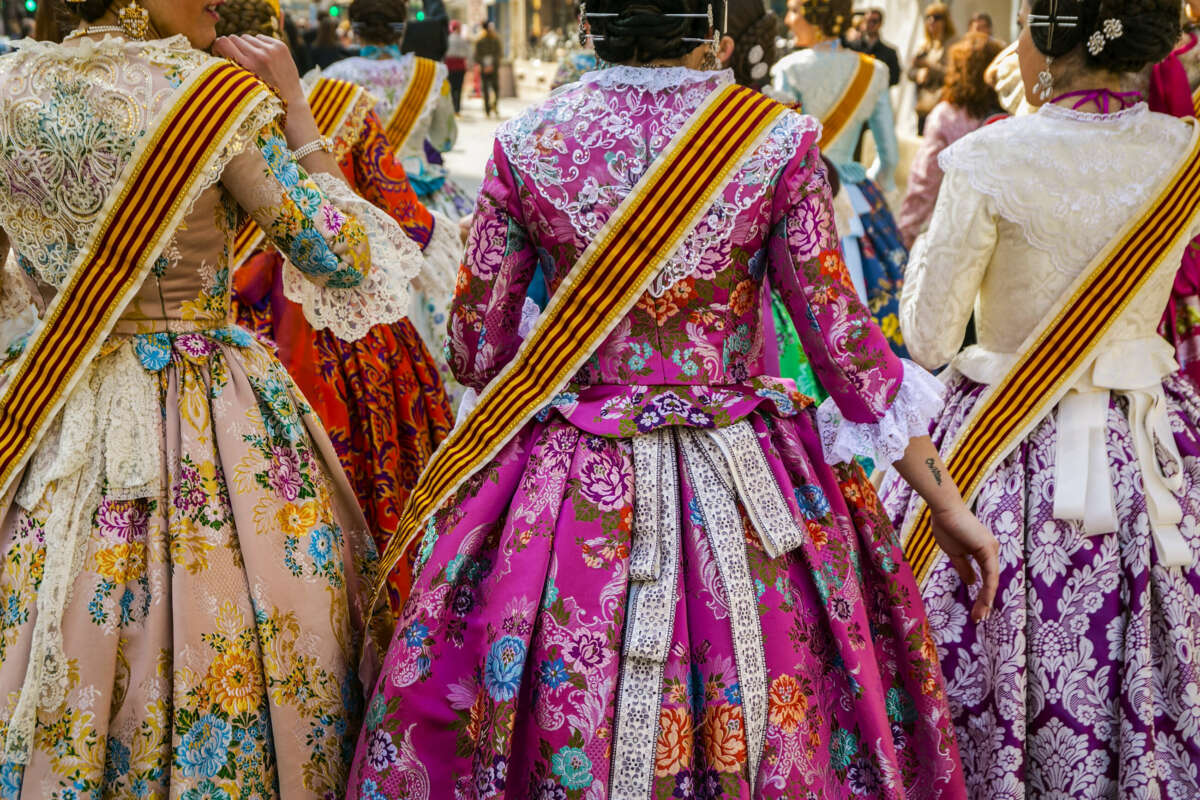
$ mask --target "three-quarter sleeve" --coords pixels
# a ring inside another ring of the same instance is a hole
[[[902,457],[911,436],[927,434],[929,422],[941,407],[941,384],[913,363],[901,361],[893,352],[854,289],[840,249],[828,182],[816,147],[795,158],[784,172],[776,199],[777,215],[769,246],[770,280],[792,317],[808,359],[830,396],[818,411],[818,423],[827,461],[838,463],[860,455],[887,464]]]
[[[462,249],[457,223],[440,213],[429,209],[420,201],[403,166],[397,159],[388,141],[379,117],[373,110],[365,118],[355,146],[346,156],[342,166],[358,192],[366,199],[389,214],[422,250],[423,258],[421,271],[414,285],[436,309],[445,309],[453,296]],[[444,336],[443,330],[435,337],[439,342]]]
[[[455,376],[463,385],[480,390],[511,360],[520,344],[519,329],[526,296],[537,267],[537,254],[524,221],[514,176],[498,140],[486,168],[449,316],[449,364]]]
[[[997,222],[987,197],[974,189],[963,172],[952,169],[945,174],[928,231],[917,240],[908,263],[900,304],[900,325],[908,351],[916,361],[931,369],[947,365],[961,348],[979,289],[996,244]]]
[[[306,317],[316,328],[330,328],[338,337],[349,340],[363,337],[374,324],[395,322],[407,314],[411,281],[421,268],[421,252],[388,215],[354,192],[342,178],[322,173],[308,174],[293,156],[277,123],[273,123],[256,134],[250,146],[228,163],[221,178],[225,187],[285,258],[284,287],[288,298],[302,306]]]

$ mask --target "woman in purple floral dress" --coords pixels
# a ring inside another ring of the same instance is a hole
[[[786,112],[721,190],[713,207],[569,387],[520,432],[435,515],[425,534],[412,595],[403,611],[355,753],[349,797],[361,800],[451,798],[962,798],[965,791],[937,658],[916,587],[871,485],[851,458],[858,453],[897,464],[939,509],[938,532],[966,573],[977,560],[990,584],[995,540],[966,510],[923,432],[940,404],[940,385],[917,366],[898,361],[854,292],[839,251],[816,120]],[[584,248],[700,103],[733,78],[730,72],[695,69],[710,51],[678,40],[712,33],[646,7],[596,1],[598,55],[607,62],[655,62],[662,67],[615,66],[591,73],[501,128],[485,178],[450,320],[451,364],[463,383],[480,390],[515,353],[523,300],[539,264],[552,295]],[[817,409],[786,380],[764,374],[760,287],[767,276],[796,318],[809,356],[836,401]],[[662,12],[706,14],[696,0],[655,0]],[[987,616],[985,590],[976,617]]]

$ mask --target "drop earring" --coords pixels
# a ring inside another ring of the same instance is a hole
[[[122,7],[118,13],[118,24],[128,37],[137,40],[144,40],[148,36],[150,24],[150,16],[148,11],[135,0],[131,0],[128,4]]]
[[[1054,60],[1053,56],[1047,56],[1045,67],[1037,74],[1037,85],[1035,90],[1035,94],[1042,102],[1046,102],[1052,97],[1053,91],[1053,76],[1049,70]]]

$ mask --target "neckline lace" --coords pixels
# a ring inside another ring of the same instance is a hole
[[[1140,102],[1130,107],[1119,111],[1108,113],[1084,112],[1062,106],[1047,104],[1040,107],[1038,113],[1050,117],[1088,123],[1104,123],[1121,122],[1133,117],[1139,117],[1150,110],[1146,102]]]
[[[614,65],[584,73],[579,81],[603,88],[636,88],[654,91],[677,88],[684,84],[715,82],[721,85],[734,82],[732,70],[694,70],[687,67],[638,67],[626,65]]]

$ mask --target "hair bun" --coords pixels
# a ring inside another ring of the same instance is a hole
[[[1035,46],[1045,55],[1056,57],[1064,56],[1080,47],[1087,67],[1120,74],[1138,72],[1168,56],[1180,37],[1179,0],[1033,0],[1030,18],[1049,17],[1052,8],[1056,20],[1074,16],[1077,22],[1054,24],[1042,18],[1029,24]]]
[[[403,38],[403,28],[398,26],[407,20],[407,6],[404,0],[353,0],[348,11],[349,20],[356,35],[363,41],[387,45],[397,43]]]
[[[1096,15],[1086,33],[1085,48],[1089,64],[1115,73],[1139,72],[1147,66],[1161,61],[1169,55],[1181,35],[1179,7],[1177,0],[1101,0],[1096,5]]]
[[[717,26],[724,10],[718,3],[711,4],[706,0],[591,0],[586,5],[587,21],[595,37],[595,48],[599,58],[610,63],[645,63],[660,59],[677,59],[694,50],[699,40],[710,38],[708,12],[710,8]],[[593,16],[603,14],[616,16]]]

